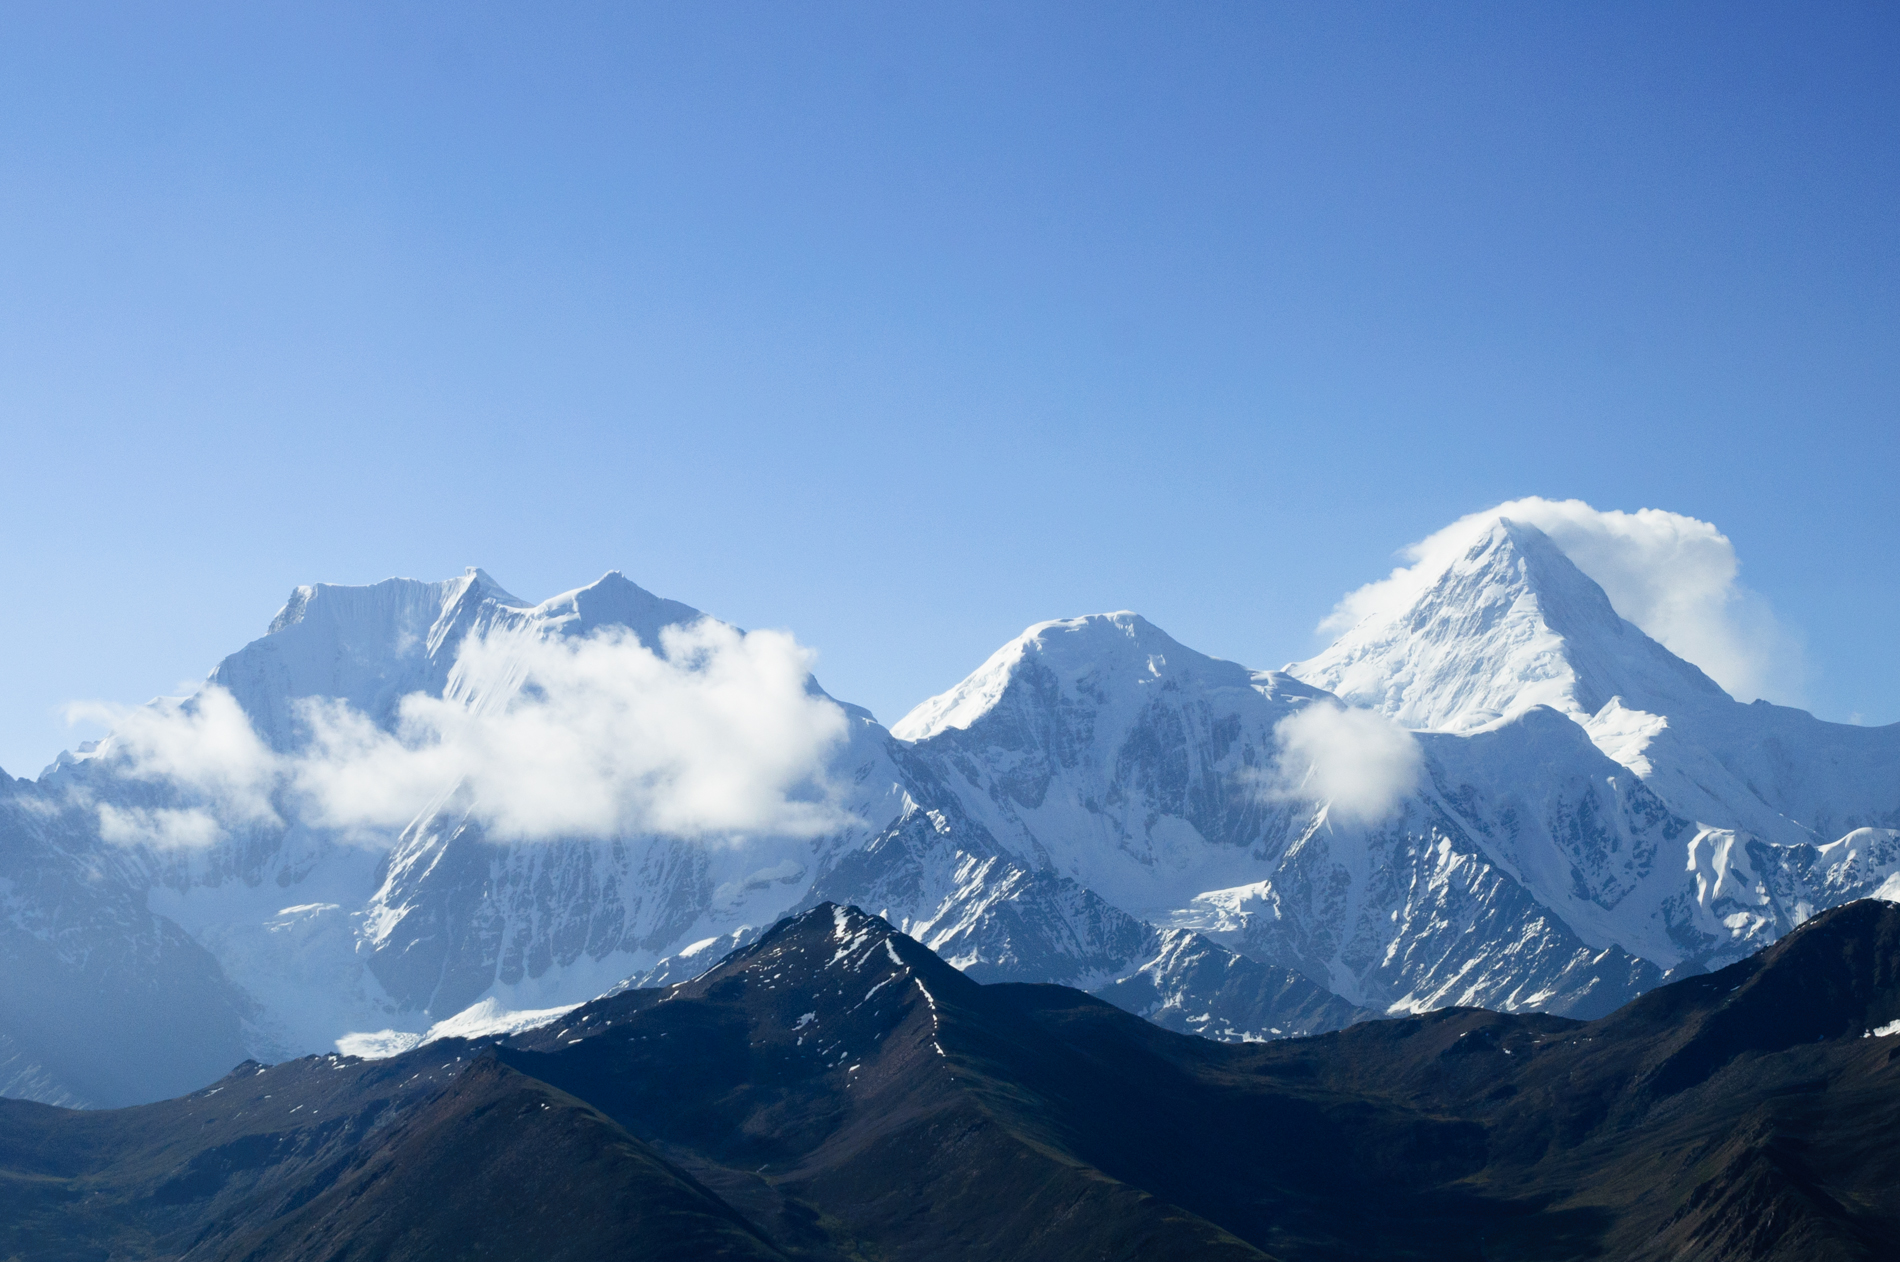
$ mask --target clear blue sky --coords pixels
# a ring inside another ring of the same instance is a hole
[[[1395,549],[1469,511],[1528,493],[1698,515],[1732,535],[1750,583],[1807,639],[1812,708],[1831,719],[1900,720],[1900,352],[1900,11],[1889,5],[662,4],[246,5],[0,7],[0,526],[9,609],[0,625],[0,767],[28,775],[74,740],[55,707],[75,697],[137,702],[202,673],[262,629],[294,583],[447,576],[479,563],[519,594],[540,599],[618,567],[647,587],[748,626],[785,626],[819,649],[826,686],[891,721],[1035,619],[1133,607],[1200,650],[1264,666],[1311,653],[1315,624],[1343,592],[1388,570]]]

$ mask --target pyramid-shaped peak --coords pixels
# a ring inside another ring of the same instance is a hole
[[[533,602],[523,600],[505,589],[482,568],[470,565],[465,572],[465,578],[469,580],[471,589],[478,590],[485,596],[506,605],[518,607],[530,607]]]
[[[1574,637],[1595,634],[1621,636],[1629,625],[1615,610],[1603,588],[1581,570],[1540,528],[1501,516],[1461,556],[1449,564],[1412,607],[1413,616],[1449,615],[1455,617],[1505,607],[1531,594],[1541,603],[1546,619],[1561,634]]]
[[[555,596],[535,607],[534,614],[545,626],[572,634],[586,634],[612,625],[631,629],[648,648],[659,648],[661,631],[668,626],[691,624],[704,616],[698,609],[677,601],[666,599],[646,590],[615,569],[590,584]]]
[[[1618,696],[1630,708],[1665,714],[1726,699],[1726,694],[1696,667],[1680,659],[1617,613],[1604,590],[1535,525],[1502,516],[1477,522],[1465,542],[1362,592],[1358,620],[1320,655],[1289,667],[1289,673],[1416,729],[1469,731],[1542,704],[1582,720]]]
[[[947,991],[959,992],[974,985],[958,971],[884,919],[854,906],[825,902],[779,921],[751,944],[733,952],[699,976],[679,985],[684,994],[706,994],[735,977],[764,974],[776,989],[815,993],[823,986],[844,979],[869,977],[872,982],[890,965],[922,977],[940,995]]]

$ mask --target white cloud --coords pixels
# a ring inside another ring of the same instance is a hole
[[[385,731],[341,702],[311,698],[299,706],[309,739],[295,754],[279,755],[266,748],[228,692],[209,686],[186,705],[161,704],[120,715],[106,755],[133,778],[168,783],[194,803],[187,811],[101,811],[102,828],[115,840],[203,846],[223,835],[217,824],[275,822],[271,796],[306,822],[362,836],[387,837],[449,793],[464,792],[472,814],[498,841],[654,833],[699,838],[744,835],[814,835],[847,823],[826,782],[825,764],[848,734],[848,718],[837,704],[806,689],[812,655],[784,632],[742,632],[711,620],[665,629],[658,654],[618,627],[584,638],[470,637],[457,660],[449,699],[414,693],[402,701],[394,731]]]
[[[1798,702],[1805,673],[1799,641],[1779,624],[1764,598],[1739,583],[1739,562],[1731,541],[1709,522],[1662,510],[1602,511],[1576,499],[1559,501],[1529,496],[1469,515],[1404,550],[1409,565],[1346,596],[1321,626],[1321,631],[1341,631],[1374,614],[1398,611],[1414,598],[1500,516],[1536,526],[1605,591],[1616,611],[1681,657],[1695,663],[1731,693],[1745,700],[1761,696],[1788,702]]]
[[[650,832],[686,836],[738,833],[816,834],[842,822],[823,788],[823,766],[847,732],[847,717],[837,704],[805,690],[811,655],[785,633],[765,631],[747,634],[710,620],[662,631],[662,656],[619,629],[581,639],[501,638],[470,641],[455,670],[477,704],[416,694],[404,699],[394,735],[334,703],[305,707],[313,744],[296,768],[296,785],[321,822],[337,826],[401,826],[432,796],[465,782],[473,794],[473,811],[493,836],[509,839]]]
[[[169,784],[181,794],[216,803],[219,817],[239,825],[280,823],[271,796],[281,773],[281,760],[258,736],[244,712],[227,690],[210,686],[186,701],[166,697],[141,708],[115,708],[96,703],[76,703],[65,708],[69,722],[89,720],[108,724],[112,732],[96,752],[133,779]],[[141,831],[162,837],[216,839],[206,835],[202,822],[159,824],[159,815],[169,818],[178,811],[125,815],[110,827],[124,838]]]
[[[1385,717],[1370,710],[1345,708],[1329,702],[1314,702],[1279,722],[1274,730],[1279,755],[1263,786],[1269,798],[1328,803],[1330,817],[1343,822],[1375,823],[1387,818],[1419,781],[1423,758],[1415,737]]]

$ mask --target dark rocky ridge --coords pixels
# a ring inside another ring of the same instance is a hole
[[[1900,1039],[1865,1035],[1900,1019],[1900,907],[1864,901],[1826,913],[1748,961],[1661,988],[1594,1022],[1456,1008],[1310,1038],[1241,1046],[1174,1034],[1063,986],[976,983],[876,917],[831,904],[786,921],[691,982],[599,999],[552,1025],[491,1046],[441,1042],[384,1062],[319,1056],[268,1068],[249,1064],[192,1097],[100,1114],[0,1100],[0,1258],[786,1257],[811,1259],[1114,1258],[1719,1259],[1885,1258],[1900,1252],[1900,1157],[1890,1140],[1900,1116]]]

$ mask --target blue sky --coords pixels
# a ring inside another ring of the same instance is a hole
[[[786,627],[817,649],[826,686],[891,721],[1036,619],[1132,607],[1202,651],[1264,667],[1309,654],[1335,600],[1392,567],[1394,551],[1467,513],[1516,496],[1580,497],[1603,509],[1665,508],[1715,522],[1735,541],[1745,580],[1806,643],[1807,674],[1783,688],[1829,719],[1900,720],[1897,298],[1900,267],[1900,16],[1876,5],[571,5],[550,12],[498,5],[0,7],[0,527],[11,612],[0,624],[0,767],[28,775],[74,739],[58,707],[80,697],[132,703],[198,676],[262,629],[294,583],[448,576],[479,563],[521,596],[545,597],[611,570],[744,625]]]

